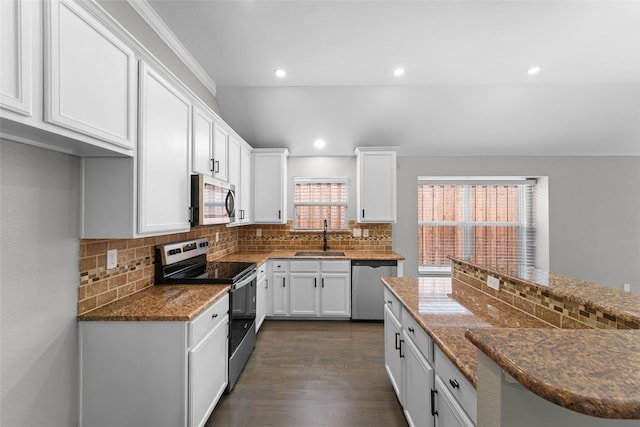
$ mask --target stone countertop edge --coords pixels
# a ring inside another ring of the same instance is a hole
[[[335,250],[345,253],[345,256],[296,256],[295,253],[302,250],[273,250],[275,251],[255,252],[246,252],[242,251],[229,254],[215,259],[215,261],[227,261],[254,262],[259,265],[265,262],[269,259],[285,259],[308,260],[403,260],[406,258],[392,251],[368,251],[346,250]],[[322,252],[320,249],[318,252]]]
[[[535,270],[535,273],[548,274],[548,284],[540,283],[534,279],[521,277],[499,269],[474,263],[460,258],[450,257],[451,261],[456,262],[474,267],[493,275],[521,282],[547,292],[554,297],[565,298],[577,304],[591,307],[597,310],[609,313],[627,321],[640,322],[640,295],[627,292],[591,282],[541,270]]]
[[[555,404],[589,416],[612,419],[640,419],[640,357],[640,331],[623,330],[619,331],[551,329],[494,329],[488,330],[479,328],[466,330],[465,336],[484,353],[521,384],[537,395]]]
[[[155,285],[81,315],[77,317],[77,321],[188,321],[192,320],[228,293],[230,289],[230,285],[177,285]]]

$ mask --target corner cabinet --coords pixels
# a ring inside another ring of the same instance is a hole
[[[287,195],[287,165],[288,149],[254,149],[252,158],[253,162],[253,223],[263,224],[271,223],[284,224],[287,222],[287,213],[286,209]]]
[[[227,294],[191,321],[79,321],[80,373],[80,426],[101,427],[124,426],[151,427],[203,427],[227,386],[228,346],[228,321],[229,297]]]
[[[191,102],[145,63],[140,63],[140,131],[138,155],[139,181],[139,201],[138,230],[139,234],[177,232],[190,230],[189,215],[190,198],[189,161],[188,153],[191,135]]]
[[[387,223],[396,222],[396,168],[396,152],[390,149],[386,150],[379,148],[368,148],[360,147],[356,149],[357,163],[357,222],[362,223]]]
[[[73,131],[130,149],[135,148],[136,80],[136,60],[134,51],[76,2],[60,0],[46,2],[45,13],[45,55],[48,59],[45,63],[45,121]]]

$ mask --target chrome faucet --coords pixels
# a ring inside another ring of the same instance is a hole
[[[327,233],[327,219],[324,219],[323,232],[323,251],[326,251],[331,248],[330,247],[328,244]]]

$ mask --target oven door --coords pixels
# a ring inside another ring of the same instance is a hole
[[[255,326],[256,312],[256,300],[257,274],[255,270],[248,277],[233,285],[230,294],[229,348],[229,365],[228,386],[227,391],[231,391],[250,356],[255,346],[256,338]]]

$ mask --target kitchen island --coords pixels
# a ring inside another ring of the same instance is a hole
[[[460,405],[475,424],[488,426],[531,425],[640,425],[640,360],[637,356],[640,345],[640,297],[594,284],[541,271],[521,269],[512,274],[459,260],[453,260],[453,278],[384,278],[385,287],[399,300],[408,316],[416,322],[433,341],[435,354],[443,353],[477,391],[477,407]],[[487,276],[493,276],[499,281],[500,291],[487,286]],[[439,384],[446,384],[454,398],[460,387],[449,387],[445,377]],[[431,358],[437,381],[439,372],[438,358]],[[438,392],[431,399],[438,417]]]

